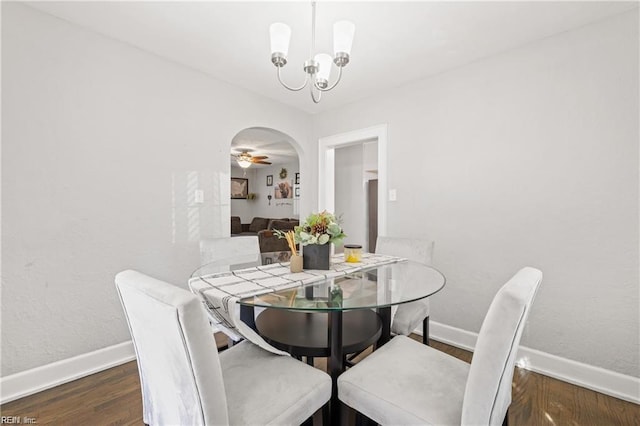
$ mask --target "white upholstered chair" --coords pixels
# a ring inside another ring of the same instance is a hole
[[[376,253],[392,255],[423,263],[430,266],[432,263],[434,242],[426,239],[388,237],[378,236],[376,244]],[[414,302],[399,305],[393,317],[391,325],[391,333],[398,335],[403,335],[408,336],[421,322],[423,327],[423,343],[429,345],[429,315],[430,309],[428,297]]]
[[[272,354],[247,341],[218,354],[201,302],[188,291],[129,269],[118,274],[115,280],[132,337],[138,363],[143,399],[143,421],[151,425],[255,425],[260,424],[299,425],[325,404],[331,396],[331,379],[327,374],[290,357]]]
[[[499,425],[506,421],[507,410],[511,402],[512,381],[519,342],[536,292],[542,279],[542,273],[537,269],[526,267],[521,270],[500,289],[492,301],[479,333],[471,365],[404,336],[397,336],[389,342],[340,376],[338,380],[338,397],[347,405],[378,423],[384,425]]]
[[[225,258],[242,259],[237,262],[242,263],[260,262],[260,256],[259,241],[257,236],[239,236],[235,237],[205,239],[200,240],[200,259],[202,265]],[[228,330],[215,326],[216,320],[212,319],[211,324],[214,332],[222,332],[226,334],[228,338],[228,345],[231,346],[242,339],[241,336]],[[229,266],[222,266],[218,267],[207,267],[208,273],[221,272],[226,272]],[[255,317],[264,309],[258,308],[255,311]],[[211,314],[207,310],[207,316]]]

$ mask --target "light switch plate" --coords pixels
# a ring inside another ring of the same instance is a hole
[[[200,189],[196,189],[194,193],[195,203],[196,203],[200,204],[204,202],[204,191]]]
[[[389,201],[396,201],[397,199],[397,194],[396,189],[390,189],[389,192]]]

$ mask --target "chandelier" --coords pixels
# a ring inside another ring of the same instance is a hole
[[[303,68],[306,73],[304,84],[298,87],[290,87],[281,80],[281,68],[287,64],[287,56],[291,34],[291,28],[283,23],[273,23],[270,27],[271,61],[276,66],[278,81],[287,89],[293,91],[299,91],[305,88],[309,82],[311,97],[314,103],[319,103],[323,92],[329,91],[336,87],[342,76],[342,68],[348,64],[356,25],[348,21],[339,21],[333,24],[333,36],[334,54],[333,58],[327,53],[315,54],[315,36],[316,2],[312,2],[312,19],[311,36],[310,59],[304,62]],[[329,86],[329,81],[332,67],[331,61],[338,67],[338,76],[335,82]]]

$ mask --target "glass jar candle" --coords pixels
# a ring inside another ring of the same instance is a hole
[[[362,245],[344,245],[344,258],[347,263],[357,263],[361,261],[362,253]]]

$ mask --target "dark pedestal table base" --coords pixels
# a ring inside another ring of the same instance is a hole
[[[331,424],[339,424],[340,404],[337,395],[337,378],[344,370],[344,355],[361,351],[378,342],[383,333],[383,323],[379,315],[374,311],[367,309],[349,311],[315,312],[309,312],[291,311],[279,309],[266,309],[257,318],[255,322],[258,333],[270,344],[278,349],[286,351],[295,356],[316,357],[328,357],[328,371],[332,379]]]
[[[256,327],[259,334],[272,346],[290,353],[295,356],[324,357],[330,357],[328,313],[324,312],[311,313],[276,309],[266,309],[256,318]],[[344,355],[361,351],[376,343],[382,332],[382,322],[376,313],[371,310],[357,310],[343,312],[342,329],[342,351]]]

